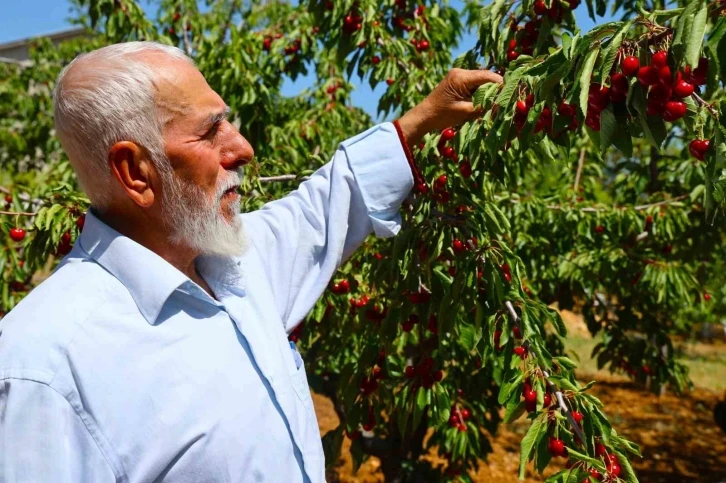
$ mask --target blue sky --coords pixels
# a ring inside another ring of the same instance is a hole
[[[0,19],[0,43],[59,31],[70,27],[67,21],[71,14],[70,5],[66,0],[3,0]],[[382,84],[374,91],[365,83],[357,86],[352,97],[355,104],[365,109],[376,119],[377,100],[383,92],[386,86]],[[581,29],[588,30],[593,27],[593,21],[588,17],[584,3],[576,10],[576,18]],[[283,93],[291,95],[295,94],[310,84],[306,79],[300,79],[296,83],[288,82],[284,87]],[[475,37],[469,33],[463,40],[459,49],[455,51],[455,55],[475,44]],[[456,7],[461,5],[461,0],[452,0],[451,4]],[[599,24],[610,19],[606,17]],[[145,0],[142,4],[149,4]],[[488,3],[482,0],[482,4]]]

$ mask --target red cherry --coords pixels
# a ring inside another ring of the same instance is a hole
[[[515,50],[509,50],[506,55],[509,62],[511,62],[517,59],[519,55]]]
[[[379,64],[381,60],[379,56],[375,55],[371,58],[371,62],[373,65],[377,65]]]
[[[412,331],[411,330],[413,329],[413,325],[415,325],[409,320],[407,320],[403,322],[401,326],[403,331],[407,333]]]
[[[691,84],[683,80],[680,80],[675,83],[673,87],[673,92],[675,96],[682,98],[688,97],[692,95],[694,91],[694,86]]]
[[[420,51],[424,51],[429,49],[430,45],[429,41],[426,40],[426,39],[422,39],[424,40],[419,41],[417,48]]]
[[[699,160],[703,161],[708,150],[710,146],[710,140],[706,140],[694,139],[689,145],[689,151],[692,156]]]
[[[602,480],[602,476],[601,474],[597,469],[593,468],[592,467],[589,471],[590,477],[598,481]],[[589,480],[585,480],[585,482],[589,483]]]
[[[600,113],[588,113],[588,114],[585,120],[585,125],[591,129],[595,131],[599,131],[601,126],[600,125]]]
[[[464,244],[461,240],[457,239],[454,239],[452,243],[452,247],[455,253],[460,253],[466,250],[466,248]]]
[[[444,148],[443,153],[444,157],[456,161],[457,157],[457,155],[456,151],[452,148],[448,146]]]
[[[594,111],[599,112],[606,108],[610,100],[610,90],[608,87],[595,83],[596,84],[591,84],[588,95],[588,107]]]
[[[27,232],[23,229],[19,228],[12,228],[9,232],[10,237],[13,241],[18,242],[22,241],[25,237]]]
[[[560,439],[555,438],[551,438],[549,442],[548,448],[550,452],[553,456],[565,456],[566,452],[564,441]]]
[[[711,299],[711,295],[709,293],[705,292],[703,296],[704,300],[706,301],[710,301]]]
[[[517,326],[516,325],[513,329],[513,334],[516,339],[521,339],[522,337],[522,335],[519,327]]]
[[[494,341],[495,347],[497,351],[500,351],[504,348],[500,346],[500,341],[502,332],[501,330],[497,330],[494,334]]]
[[[572,415],[575,422],[579,424],[583,420],[583,416],[584,417],[582,413],[578,411],[572,411]]]
[[[656,116],[656,115],[660,116],[663,112],[665,103],[661,101],[649,101],[647,104],[647,116]]]
[[[565,117],[571,117],[575,115],[576,111],[576,109],[574,105],[566,103],[565,101],[562,101],[559,105],[557,110],[559,114]]]
[[[422,194],[424,194],[428,192],[428,186],[424,183],[420,183],[416,185],[416,191]]]
[[[409,365],[410,366],[406,366],[404,371],[407,378],[413,378],[415,375],[415,369],[413,366]]]
[[[536,15],[543,15],[547,13],[548,9],[546,5],[543,0],[537,0],[534,4],[534,11]]]
[[[596,457],[601,457],[607,454],[607,448],[601,443],[596,443],[595,446],[595,453]]]
[[[669,101],[665,103],[664,111],[662,115],[666,121],[674,121],[683,117],[686,113],[687,108],[685,103],[681,101]]]
[[[460,432],[467,431],[467,427],[464,423],[460,423],[458,426],[458,429]]]
[[[441,155],[447,158],[450,158],[455,155],[455,151],[452,147],[448,146],[446,146],[441,149]]]
[[[518,356],[523,360],[524,360],[527,354],[527,349],[523,346],[519,346],[514,349],[514,353]]]
[[[525,101],[526,105],[530,107],[534,106],[535,100],[535,99],[534,95],[530,93],[526,96]]]
[[[648,93],[648,102],[665,102],[670,99],[672,94],[672,90],[670,86],[662,84],[656,84],[651,87]]]
[[[619,463],[611,463],[610,465],[606,464],[606,469],[609,474],[616,477],[620,475],[621,469]]]
[[[269,51],[271,47],[272,41],[273,40],[269,37],[266,37],[263,41],[263,48],[265,51]]]
[[[456,133],[454,129],[450,128],[447,128],[442,131],[442,140],[447,141],[449,141],[454,138]]]
[[[516,39],[511,39],[508,44],[508,50],[515,49],[517,45],[517,43]]]
[[[667,51],[660,51],[653,54],[651,59],[651,63],[653,67],[659,69],[667,65]]]
[[[644,66],[639,68],[637,75],[638,81],[644,86],[648,86],[656,84],[658,81],[658,70],[651,66]]]
[[[550,406],[552,401],[551,396],[549,392],[546,392],[543,399],[543,403],[544,407],[548,407]]]
[[[458,427],[460,421],[458,415],[456,415],[452,410],[452,413],[449,420],[449,423],[451,427]]]
[[[637,57],[629,56],[624,58],[621,65],[623,74],[627,76],[631,76],[637,73],[639,68],[639,61]]]
[[[658,72],[659,82],[666,86],[671,86],[673,82],[672,72],[669,66],[666,65],[660,68]]]
[[[427,323],[427,330],[435,334],[438,332],[438,322],[436,317],[433,313],[429,318],[429,319]]]
[[[173,21],[177,21],[181,18],[181,14],[178,12],[176,12],[173,17]]]
[[[172,27],[171,26],[168,30],[168,32],[170,35],[174,35],[175,33],[175,29]]]
[[[77,219],[76,224],[79,231],[82,231],[85,223],[85,215],[82,215]]]
[[[435,371],[433,376],[435,381],[439,382],[443,380],[444,376],[444,374],[442,370],[438,370],[436,371]]]
[[[527,115],[530,109],[530,108],[526,103],[526,102],[522,100],[518,100],[516,103],[515,108],[515,112],[518,114],[525,116]]]
[[[471,165],[468,161],[464,161],[466,162],[461,163],[459,167],[460,172],[464,178],[468,178],[470,177],[472,173],[472,169]]]
[[[395,83],[395,80],[391,78],[390,78],[386,80],[387,85],[391,86],[392,85]]]
[[[464,408],[460,410],[461,416],[464,420],[468,420],[469,419],[471,414],[469,410],[470,409]]]
[[[525,388],[523,395],[526,403],[536,403],[537,394],[536,391],[530,390],[532,389],[527,389]]]

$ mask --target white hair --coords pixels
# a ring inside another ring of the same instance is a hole
[[[167,112],[157,104],[158,74],[140,54],[152,53],[165,54],[173,58],[186,61],[193,65],[193,61],[178,48],[153,42],[128,42],[107,46],[77,57],[60,72],[54,91],[54,112],[56,133],[72,164],[82,187],[95,207],[102,212],[109,202],[111,174],[108,164],[108,152],[114,144],[121,141],[131,141],[143,147],[149,154],[157,169],[166,175],[170,174],[171,169],[164,153],[163,130]]]

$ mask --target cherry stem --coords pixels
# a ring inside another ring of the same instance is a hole
[[[718,113],[711,105],[701,98],[698,94],[694,92],[692,96],[700,105],[706,107],[706,108],[714,117],[714,118],[718,119]]]
[[[541,369],[549,390],[554,393],[560,408],[567,417],[574,431],[582,444],[585,444],[585,438],[582,430],[574,419],[569,409],[565,403],[562,393],[557,387],[549,378],[549,374],[546,370]],[[505,301],[505,305],[510,315],[515,326],[523,333],[519,325],[519,318],[511,301]],[[535,354],[528,341],[524,341],[523,346],[525,346],[528,352]]]

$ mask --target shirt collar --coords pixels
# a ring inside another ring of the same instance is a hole
[[[149,324],[153,325],[167,300],[175,290],[186,282],[191,282],[189,278],[161,257],[129,238],[119,233],[104,223],[90,210],[86,213],[85,223],[80,238],[81,247],[100,265],[120,281],[129,291],[140,311]]]

